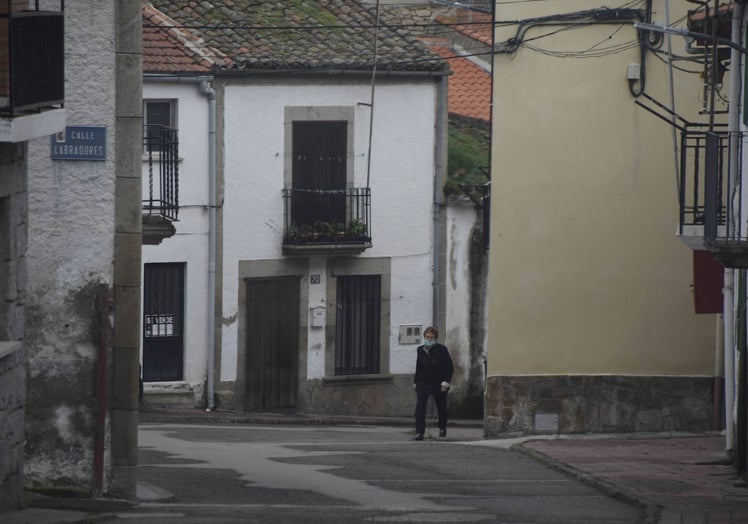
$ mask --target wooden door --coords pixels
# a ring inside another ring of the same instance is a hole
[[[245,410],[255,412],[293,410],[296,406],[297,392],[298,388],[300,281],[299,277],[279,277],[277,278],[253,278],[247,280],[246,307],[246,395]]]

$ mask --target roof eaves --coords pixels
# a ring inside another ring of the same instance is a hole
[[[144,10],[147,18],[154,21],[158,28],[167,30],[170,36],[183,46],[186,50],[206,63],[208,68],[229,67],[233,66],[233,61],[226,55],[218,49],[205,45],[202,38],[194,35],[187,30],[181,28],[179,23],[175,20],[156,8],[149,2],[144,5]]]

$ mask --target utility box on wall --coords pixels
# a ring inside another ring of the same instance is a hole
[[[325,306],[318,306],[310,308],[310,327],[324,327],[325,323]]]
[[[407,344],[420,344],[422,339],[422,325],[399,325],[399,343],[404,345]]]

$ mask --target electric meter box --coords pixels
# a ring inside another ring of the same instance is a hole
[[[399,325],[399,343],[404,345],[409,344],[420,344],[422,341],[422,325]]]

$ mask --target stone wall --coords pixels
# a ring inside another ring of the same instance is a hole
[[[304,391],[304,405],[300,411],[310,414],[409,417],[413,415],[415,402],[415,395],[412,384],[412,376],[396,375],[380,378],[367,379],[363,377],[346,379],[319,379],[306,381],[306,387]]]
[[[493,376],[488,378],[485,405],[485,424],[487,437],[505,436],[509,434],[646,432],[667,431],[704,431],[713,429],[714,399],[713,391],[714,383],[711,377],[638,376],[523,376],[519,377]]]
[[[410,418],[414,416],[416,397],[412,382],[413,376],[409,375],[373,376],[368,379],[363,376],[351,378],[327,378],[306,381],[299,411],[306,414],[339,415]],[[464,406],[470,401],[470,391],[464,387],[449,393],[448,405],[450,418],[473,418],[474,413],[463,413]]]
[[[14,349],[3,356],[4,351],[10,344],[6,342],[0,342],[0,512],[16,506],[20,503],[23,491],[23,468],[25,376],[24,355],[21,342],[16,343]]]
[[[0,511],[16,506],[20,503],[23,489],[23,459],[26,379],[25,356],[22,340],[24,336],[26,269],[25,261],[27,234],[26,145],[2,143],[0,147]]]

